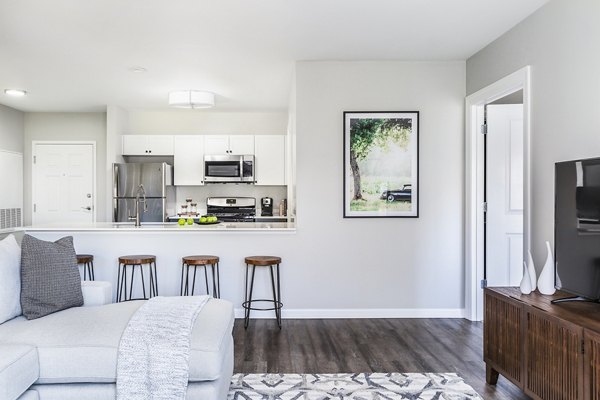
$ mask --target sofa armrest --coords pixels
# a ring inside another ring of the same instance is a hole
[[[0,400],[15,400],[29,388],[39,377],[39,365],[37,349],[33,346],[10,344],[12,345],[0,345]]]
[[[83,307],[92,306],[99,306],[109,304],[112,302],[112,287],[110,282],[100,281],[82,281],[81,284],[84,302]]]

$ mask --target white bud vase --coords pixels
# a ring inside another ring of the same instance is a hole
[[[546,242],[547,252],[548,252],[546,261],[542,271],[540,274],[537,285],[539,292],[545,295],[551,295],[555,293],[554,277],[555,273],[554,262],[550,245],[548,241]]]
[[[523,265],[524,269],[523,277],[521,281],[520,286],[521,293],[526,294],[526,295],[531,293],[532,289],[528,267],[525,261],[523,261]]]
[[[534,292],[537,286],[537,276],[532,256],[530,251],[528,251],[528,263],[527,268],[528,268],[531,285],[531,290]]]

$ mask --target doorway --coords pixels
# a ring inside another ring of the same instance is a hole
[[[530,67],[526,67],[467,97],[466,102],[466,177],[465,218],[465,318],[478,321],[483,319],[483,286],[509,286],[518,285],[523,271],[522,263],[529,249],[530,241]],[[519,105],[505,103],[520,103]]]
[[[95,142],[34,142],[32,144],[32,225],[55,223],[95,223],[96,217],[95,175],[96,176]]]

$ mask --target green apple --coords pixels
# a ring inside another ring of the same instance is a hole
[[[185,219],[181,218],[178,221],[178,225],[182,226],[185,225],[186,222]]]
[[[217,217],[215,216],[211,216],[210,218],[210,222],[214,223],[217,222]]]
[[[187,220],[187,224],[189,225],[193,225],[194,223],[194,219],[192,218],[188,218]]]
[[[207,217],[203,216],[202,216],[199,221],[202,223],[206,223],[208,222]]]

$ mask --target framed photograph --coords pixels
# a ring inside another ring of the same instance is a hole
[[[419,125],[419,112],[344,112],[344,218],[410,217],[418,218],[418,207]]]

